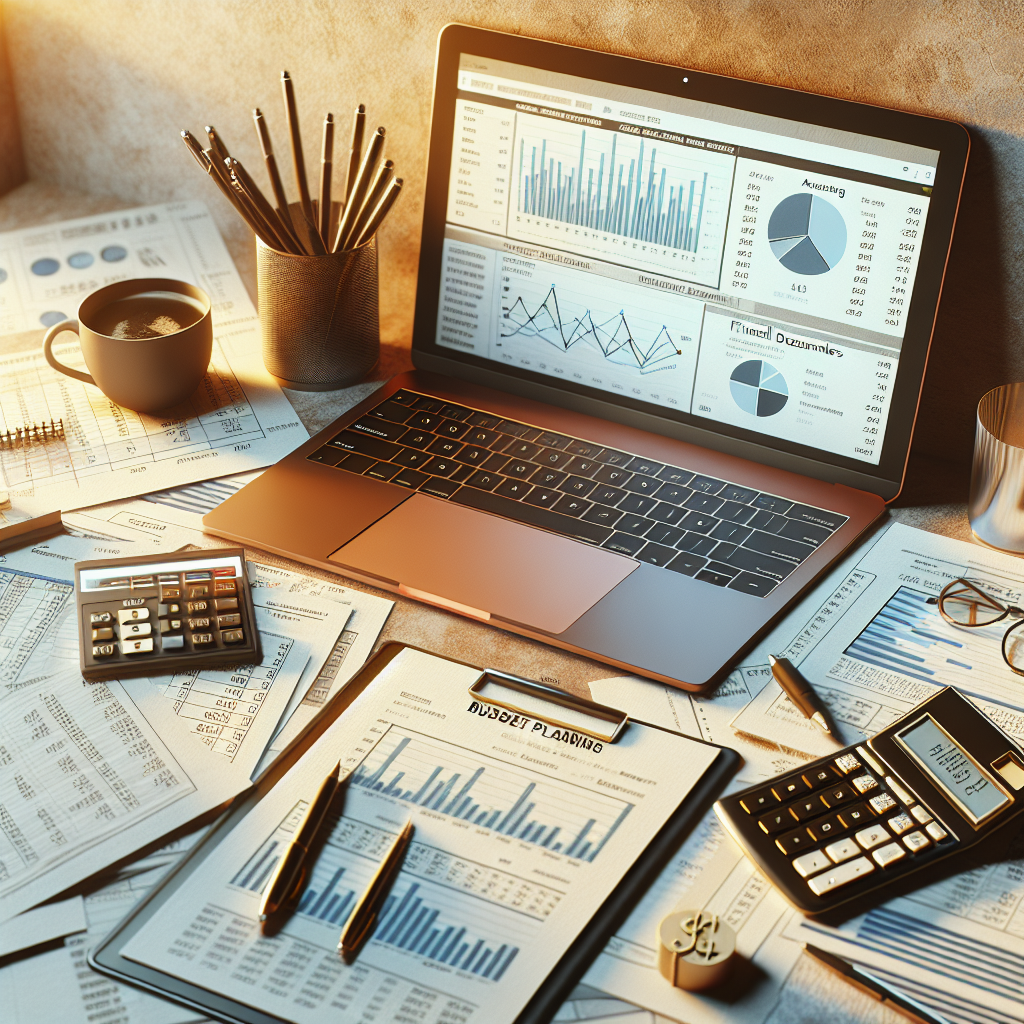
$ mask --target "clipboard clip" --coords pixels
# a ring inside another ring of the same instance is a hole
[[[629,722],[628,715],[624,712],[572,694],[546,684],[487,668],[469,688],[469,693],[476,701],[532,718],[553,726],[574,731],[606,743],[615,743]],[[554,717],[549,705],[556,705],[569,711],[569,715]]]

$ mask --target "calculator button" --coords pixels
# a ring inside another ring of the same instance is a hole
[[[890,794],[883,792],[872,798],[868,801],[870,806],[875,813],[879,815],[883,814],[898,805]]]
[[[153,575],[148,576],[132,577],[130,582],[132,589],[139,589],[155,586],[155,581]]]
[[[764,833],[771,834],[793,826],[794,821],[793,816],[787,811],[782,810],[762,816],[757,823]]]
[[[230,627],[239,626],[241,622],[241,618],[240,614],[230,614],[217,616],[217,624],[218,628],[223,629]]]
[[[807,827],[810,834],[814,837],[816,841],[823,841],[831,838],[839,834],[845,830],[844,826],[837,815],[832,815],[810,822]]]
[[[808,885],[812,892],[819,896],[824,895],[873,871],[875,866],[865,857],[861,857],[838,866],[833,870],[822,873],[809,880]]]
[[[791,856],[808,848],[812,844],[812,839],[805,828],[798,828],[777,838],[776,845],[785,855]]]
[[[907,814],[903,812],[889,819],[887,823],[890,829],[897,835],[901,835],[910,829],[915,827],[915,821]]]
[[[189,598],[203,598],[209,596],[209,587],[206,585],[202,585],[198,586],[189,587]]]
[[[835,807],[841,804],[850,802],[858,796],[857,792],[850,786],[841,785],[828,790],[820,797],[827,807]]]
[[[227,577],[228,578],[234,578],[235,574],[235,570],[233,566],[221,566],[213,569],[212,572],[214,579]]]
[[[822,800],[820,796],[813,796],[805,800],[799,801],[789,808],[790,812],[797,820],[802,821],[818,816],[827,809],[827,805],[823,804]]]
[[[808,786],[800,777],[777,783],[771,787],[771,791],[779,802],[783,802],[795,797],[802,795],[807,792]]]
[[[237,582],[233,581],[218,581],[214,582],[214,589],[213,591],[215,595],[232,595],[237,594]]]
[[[740,804],[748,814],[753,814],[761,812],[777,806],[779,802],[770,789],[763,789],[748,794],[740,800]]]
[[[912,807],[910,812],[917,822],[921,824],[928,824],[932,819],[932,817],[928,810],[922,805],[919,804]]]
[[[140,636],[149,636],[152,632],[152,628],[150,623],[126,623],[120,627],[120,635],[122,640],[129,638]]]
[[[210,627],[210,617],[197,617],[187,619],[189,630],[204,630]]]
[[[244,638],[243,629],[232,629],[222,632],[222,639],[225,644],[230,644],[242,642]]]
[[[95,641],[112,640],[114,635],[111,627],[92,628],[92,640]]]
[[[876,846],[891,839],[891,836],[883,826],[879,824],[875,824],[856,833],[854,837],[860,846],[865,849],[871,849]]]
[[[802,877],[806,878],[811,875],[830,867],[831,863],[825,855],[820,851],[813,851],[797,858],[792,862],[795,869]]]
[[[154,650],[152,638],[140,639],[122,640],[120,645],[122,654],[129,655],[144,653],[149,653]]]
[[[865,803],[858,803],[844,808],[839,813],[839,817],[845,827],[850,828],[859,827],[873,820],[873,816]]]
[[[885,775],[885,769],[865,746],[857,746],[856,751],[862,760],[872,769],[879,774]]]
[[[184,575],[184,579],[186,583],[211,579],[211,571],[197,570],[195,571],[187,571]]]
[[[915,803],[915,798],[890,776],[885,776],[885,783],[887,786],[903,804],[908,805]]]
[[[238,602],[237,598],[220,598],[213,601],[215,610],[219,611],[237,609],[238,607]]]
[[[157,575],[158,582],[162,585],[168,584],[174,586],[180,582],[178,575],[174,573],[166,573]]]
[[[187,604],[187,610],[190,615],[197,612],[204,612],[208,610],[208,602],[204,600],[202,601],[189,601]]]
[[[99,588],[104,589],[116,589],[129,587],[130,582],[128,577],[120,577],[103,580],[99,582]]]
[[[195,633],[191,636],[193,647],[209,646],[213,644],[214,640],[212,634],[208,633]]]
[[[158,605],[158,617],[163,618],[180,613],[180,604],[173,602],[168,603],[163,603]]]
[[[118,609],[117,616],[119,624],[149,619],[149,608],[134,608],[130,609]]]
[[[835,759],[835,764],[843,774],[847,774],[861,767],[861,763],[854,754],[848,753]]]
[[[848,838],[844,838],[826,847],[824,851],[832,862],[836,863],[840,863],[860,854],[860,849],[854,841]]]
[[[115,648],[113,644],[105,644],[101,645],[92,646],[92,653],[94,657],[105,657],[113,655],[115,651]]]
[[[868,775],[865,775],[854,778],[851,784],[857,789],[858,793],[862,794],[878,787],[878,781],[872,776]]]
[[[804,780],[813,790],[825,786],[835,784],[837,780],[837,772],[830,766],[826,765],[816,769],[805,772],[802,776]]]
[[[947,831],[936,821],[930,821],[925,827],[927,834],[937,843],[942,841],[948,837]]]
[[[160,622],[160,630],[161,634],[166,634],[172,632],[180,631],[182,626],[182,620],[178,619],[168,619]]]
[[[915,831],[903,837],[903,841],[908,850],[912,853],[917,853],[931,845],[931,841],[922,831]]]
[[[181,598],[182,595],[181,588],[177,586],[166,587],[162,586],[160,592],[160,600],[175,599]]]
[[[897,843],[892,843],[874,851],[872,855],[875,861],[883,868],[888,866],[900,860],[906,856],[906,851],[902,846]]]
[[[108,624],[113,622],[113,617],[110,612],[102,612],[98,613],[94,613],[90,615],[90,625],[96,626],[97,625]]]
[[[174,649],[183,649],[184,645],[184,637],[180,634],[163,637],[161,643],[162,649],[166,651]]]

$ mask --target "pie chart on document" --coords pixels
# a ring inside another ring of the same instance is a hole
[[[788,271],[805,276],[825,274],[836,265],[844,254],[847,240],[847,229],[842,215],[831,203],[815,195],[800,193],[785,198],[773,209],[768,226],[768,240],[774,256]]]
[[[739,408],[748,414],[760,417],[772,416],[781,411],[788,401],[788,387],[782,374],[770,363],[764,360],[752,359],[739,364],[733,371],[730,377],[730,390],[733,398]]]

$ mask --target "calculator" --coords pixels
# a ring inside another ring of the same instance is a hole
[[[943,859],[956,856],[990,839],[999,830],[1005,837],[1007,824],[1024,821],[1024,751],[953,687],[946,687],[867,741],[783,775],[770,782],[729,795],[714,804],[718,816],[749,857],[794,906],[810,916],[820,915],[868,894],[881,903],[894,895],[892,884]]]
[[[87,681],[143,675],[165,674],[191,668],[259,662],[262,657],[242,547],[76,562],[75,573],[81,673]]]

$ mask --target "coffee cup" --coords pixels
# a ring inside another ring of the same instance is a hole
[[[130,279],[108,285],[88,295],[79,306],[78,317],[57,323],[46,332],[42,348],[48,364],[62,374],[98,387],[107,397],[120,406],[142,413],[162,411],[187,400],[195,391],[207,371],[212,351],[213,334],[210,299],[201,288],[173,279]],[[54,340],[65,330],[78,334],[83,356],[89,373],[83,373],[58,361],[51,351]]]

